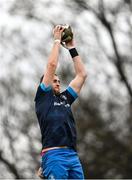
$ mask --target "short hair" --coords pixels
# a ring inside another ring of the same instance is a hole
[[[40,84],[42,82],[44,75],[42,75],[40,79]],[[56,73],[53,75],[58,76]]]

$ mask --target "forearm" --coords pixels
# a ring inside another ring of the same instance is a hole
[[[50,55],[48,59],[48,63],[47,66],[53,66],[55,69],[57,67],[58,61],[59,51],[60,47],[60,43],[58,42],[54,42]]]
[[[85,77],[87,75],[85,67],[80,57],[79,56],[75,56],[77,57],[73,58],[74,67],[75,69],[76,75],[79,75]]]
[[[74,79],[70,82],[69,86],[78,94],[80,91],[86,79],[87,75],[85,67],[82,60],[77,51],[75,47],[74,39],[72,39],[72,40],[64,44],[61,44],[67,49],[68,49],[73,61],[74,65],[74,67],[76,75]]]
[[[87,76],[86,70],[81,58],[76,50],[75,53],[71,53],[71,50],[70,53],[72,57],[74,65],[74,67],[76,75],[80,76],[84,78],[88,77]]]
[[[59,52],[61,39],[61,35],[64,29],[60,27],[62,26],[59,25],[57,26],[53,29],[54,41],[54,43],[49,57],[48,60],[48,66],[55,68],[57,67],[58,61]]]
[[[79,93],[86,79],[87,75],[85,67],[79,55],[72,57],[73,59],[74,66],[76,74],[75,78],[70,82],[69,86],[72,87],[77,94]]]
[[[56,26],[53,30],[54,39],[54,43],[50,54],[48,59],[47,66],[46,71],[45,69],[44,76],[42,82],[47,86],[52,84],[53,78],[57,67],[58,61],[59,52],[61,39],[61,35],[63,30],[60,26]]]

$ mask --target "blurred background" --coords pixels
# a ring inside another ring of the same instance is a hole
[[[74,103],[73,108],[74,116],[76,120],[78,133],[78,150],[85,174],[85,178],[90,179],[105,178],[119,179],[123,178],[132,179],[132,76],[132,0],[118,0],[114,1],[104,0],[55,0],[0,0],[0,82],[0,179],[9,178],[37,178],[35,173],[40,164],[41,138],[34,107],[34,98],[40,78],[44,71],[49,53],[53,43],[52,30],[55,24],[70,24],[74,31],[77,48],[85,64],[88,74],[87,80],[81,92],[78,100]],[[74,71],[72,61],[70,56],[66,49],[61,48],[57,73],[60,77],[63,91],[74,77]]]

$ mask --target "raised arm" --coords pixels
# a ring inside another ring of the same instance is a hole
[[[67,48],[68,48],[70,53],[73,60],[75,71],[76,74],[74,79],[70,82],[69,86],[73,88],[77,94],[78,93],[79,93],[84,83],[87,76],[87,75],[84,63],[83,64],[82,60],[75,47],[74,41],[72,39],[72,41],[66,44]]]
[[[53,31],[54,41],[54,42],[51,52],[49,56],[47,65],[46,70],[44,73],[44,76],[42,81],[45,85],[46,86],[52,85],[51,84],[53,80],[54,75],[57,67],[58,61],[59,52],[61,39],[61,35],[64,29],[59,25],[55,27]]]

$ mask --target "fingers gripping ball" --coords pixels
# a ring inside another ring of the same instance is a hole
[[[61,41],[66,43],[70,42],[73,38],[73,33],[71,27],[68,25],[63,25],[63,27],[65,27],[64,31],[62,33]]]

